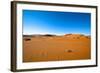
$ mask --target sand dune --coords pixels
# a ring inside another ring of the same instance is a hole
[[[47,34],[45,35],[24,35],[23,38],[23,62],[33,62],[48,61],[54,61],[69,60],[75,60],[90,59],[91,57],[90,53],[91,49],[91,40],[90,36],[87,36],[79,34],[66,34],[62,36],[59,36]]]

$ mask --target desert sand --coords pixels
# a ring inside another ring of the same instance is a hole
[[[91,57],[91,40],[90,36],[83,35],[79,34],[67,34],[60,36],[52,35],[46,34],[48,35],[24,35],[23,38],[23,62],[34,62],[49,61],[56,61],[71,60],[81,60],[90,59]]]

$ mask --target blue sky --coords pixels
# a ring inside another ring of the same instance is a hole
[[[76,34],[82,34],[89,35],[91,34],[90,29],[91,31],[91,15],[90,13],[86,13],[70,12],[61,12],[51,11],[47,11],[31,10],[23,10],[23,34],[25,35],[40,34],[51,34],[62,35],[71,33]]]

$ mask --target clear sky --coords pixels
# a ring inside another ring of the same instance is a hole
[[[40,34],[51,34],[62,35],[71,33],[76,34],[82,34],[89,35],[91,34],[90,29],[91,31],[91,15],[90,13],[86,13],[70,12],[62,12],[50,11],[46,11],[30,10],[23,10],[23,34],[25,35]]]

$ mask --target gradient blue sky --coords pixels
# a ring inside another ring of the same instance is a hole
[[[23,10],[23,34],[25,35],[40,34],[53,34],[60,35],[72,33],[77,34],[81,34],[90,35],[91,31],[90,33],[91,25],[91,14],[89,13],[85,13],[69,12],[62,12],[50,11],[46,11],[30,10]]]

